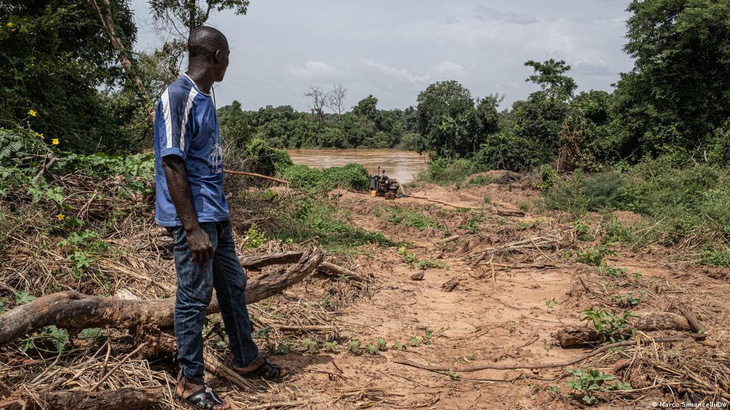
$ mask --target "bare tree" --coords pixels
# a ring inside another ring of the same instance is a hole
[[[323,108],[325,107],[329,98],[329,93],[322,90],[322,88],[318,86],[314,86],[310,85],[308,90],[305,92],[304,96],[310,98],[310,106],[312,114],[316,115],[321,124],[323,122],[324,116]]]
[[[326,103],[327,108],[328,108],[337,114],[340,127],[342,127],[342,115],[345,110],[344,101],[347,94],[347,90],[342,84],[338,84],[333,86],[332,90],[329,92],[328,97]]]

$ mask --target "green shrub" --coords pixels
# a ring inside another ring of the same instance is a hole
[[[369,185],[369,175],[366,169],[361,165],[352,163],[341,167],[333,167],[320,170],[301,165],[294,165],[286,168],[282,174],[283,178],[289,181],[292,187],[312,192],[315,191],[328,191],[339,188],[363,191],[368,189]]]
[[[398,206],[389,206],[384,208],[387,221],[393,224],[399,225],[403,225],[407,227],[413,227],[420,230],[424,230],[428,228],[432,228],[442,230],[446,229],[445,226],[424,211],[414,210]]]
[[[540,190],[544,192],[549,192],[558,180],[559,178],[556,170],[551,166],[551,165],[547,164],[540,167],[541,184],[539,186]]]
[[[470,175],[487,170],[479,167],[476,163],[467,159],[432,158],[427,165],[427,169],[421,173],[417,175],[417,180],[427,182],[443,185],[454,183],[463,183]]]

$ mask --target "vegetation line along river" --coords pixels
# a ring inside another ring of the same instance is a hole
[[[386,175],[392,178],[396,178],[399,182],[404,183],[412,181],[415,175],[426,169],[427,156],[419,154],[413,151],[407,151],[380,149],[348,149],[332,150],[310,149],[293,149],[287,151],[294,164],[299,164],[321,169],[336,166],[341,166],[351,163],[357,163],[363,165],[371,175],[376,173],[379,167],[386,171]]]

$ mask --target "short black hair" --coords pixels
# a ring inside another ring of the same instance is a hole
[[[213,27],[203,26],[193,30],[190,34],[188,40],[189,60],[202,57],[204,58],[214,55],[216,51],[225,49],[228,45],[227,39],[223,33]]]

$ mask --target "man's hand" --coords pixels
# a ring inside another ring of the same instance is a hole
[[[187,242],[191,252],[191,262],[195,263],[200,266],[206,266],[212,260],[214,253],[212,245],[208,234],[198,226],[186,232]]]
[[[163,158],[163,168],[170,195],[187,236],[187,242],[191,252],[191,262],[198,264],[200,266],[206,266],[213,257],[214,253],[209,235],[200,227],[193,205],[185,164],[181,158],[176,156],[167,156]]]

